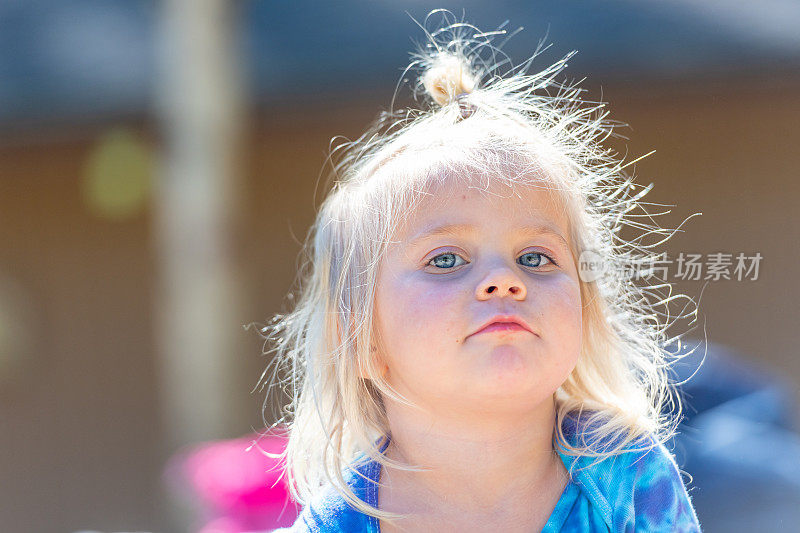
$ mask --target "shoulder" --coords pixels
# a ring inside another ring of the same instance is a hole
[[[361,531],[366,529],[358,525],[360,513],[348,505],[346,500],[330,485],[325,485],[303,509],[301,513],[291,527],[277,530],[273,533],[311,533]]]
[[[648,439],[652,448],[646,451],[637,451],[626,454],[631,462],[629,475],[633,476],[633,485],[631,513],[623,513],[625,520],[633,520],[636,530],[659,531],[699,531],[699,523],[692,503],[674,456],[662,443],[659,443],[650,435]]]
[[[574,479],[599,512],[612,531],[664,531],[695,532],[700,531],[699,523],[679,469],[672,453],[650,433],[623,447],[622,453],[602,459],[591,457],[565,457],[568,461],[575,462]]]
[[[303,509],[293,525],[288,528],[279,529],[274,533],[319,533],[377,531],[375,524],[375,519],[364,514],[353,507],[335,487],[329,483],[321,487],[318,491]],[[370,480],[377,479],[376,472],[377,463],[371,461],[353,470],[347,470],[344,474],[344,478],[347,484],[357,497],[373,506],[377,505],[377,486]]]

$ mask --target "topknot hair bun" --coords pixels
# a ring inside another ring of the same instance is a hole
[[[457,55],[447,52],[440,52],[433,59],[429,67],[422,75],[421,80],[427,92],[438,105],[445,106],[456,100],[459,95],[471,93],[475,89],[476,81],[465,61]]]

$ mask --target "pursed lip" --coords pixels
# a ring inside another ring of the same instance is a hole
[[[535,334],[529,325],[521,318],[515,315],[498,315],[493,317],[482,325],[479,329],[475,331],[472,335],[480,333],[488,327],[494,324],[516,324],[531,333]]]

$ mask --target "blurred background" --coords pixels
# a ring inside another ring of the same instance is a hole
[[[0,530],[11,532],[131,531],[198,531],[218,514],[198,494],[198,480],[183,480],[166,465],[202,444],[247,436],[272,422],[273,405],[255,385],[268,362],[256,325],[290,308],[299,250],[323,193],[318,181],[332,136],[355,138],[390,100],[415,43],[425,41],[419,25],[431,9],[446,8],[484,30],[525,28],[503,46],[515,65],[527,59],[541,42],[552,44],[533,63],[531,70],[542,70],[572,50],[578,50],[559,80],[581,80],[585,99],[609,101],[610,118],[627,123],[608,144],[629,160],[657,150],[631,168],[639,183],[656,183],[647,200],[676,207],[655,222],[673,228],[696,212],[664,248],[670,258],[682,253],[762,255],[756,279],[675,279],[676,289],[694,298],[701,307],[694,338],[716,342],[717,365],[705,369],[703,390],[686,399],[690,415],[725,404],[728,417],[697,419],[678,451],[687,455],[684,469],[695,478],[690,491],[706,531],[745,531],[748,516],[767,530],[786,530],[800,503],[800,446],[796,438],[800,358],[796,347],[800,290],[797,149],[800,139],[800,4],[792,0],[540,1],[451,2],[342,0],[338,2],[183,0],[4,0],[0,2],[0,428]],[[720,472],[750,472],[734,484],[698,465],[700,449],[714,459],[732,453]],[[776,488],[784,483],[782,511],[752,497],[754,478]],[[752,503],[750,509],[719,493],[721,484]]]

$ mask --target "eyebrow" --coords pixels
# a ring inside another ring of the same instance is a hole
[[[422,241],[439,236],[457,236],[464,233],[475,233],[477,230],[476,226],[469,224],[446,224],[428,229],[422,231],[409,240],[409,246],[414,246]],[[512,232],[515,235],[549,235],[555,238],[569,250],[569,246],[563,235],[555,228],[547,224],[540,224],[536,225],[528,225],[515,228]]]

